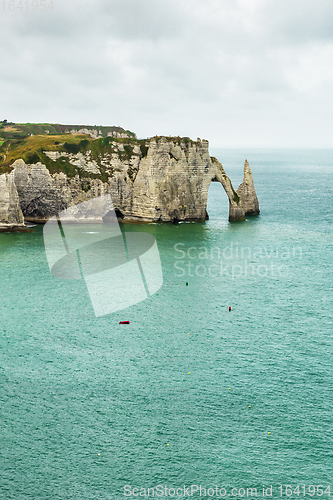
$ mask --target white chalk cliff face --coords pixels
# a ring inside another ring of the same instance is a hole
[[[14,181],[13,174],[2,174],[0,177],[0,231],[25,231],[26,229],[22,212],[20,206],[19,199]]]
[[[247,160],[245,160],[244,169],[244,176],[243,181],[238,188],[237,192],[242,201],[242,204],[246,214],[249,215],[258,215],[260,211],[259,210],[259,202],[255,191],[253,179],[251,170],[249,164]]]
[[[144,157],[139,146],[134,146],[132,156],[124,159],[121,153],[100,155],[97,162],[92,162],[89,154],[82,153],[67,155],[70,163],[79,169],[80,174],[70,178],[63,172],[51,174],[47,167],[41,163],[26,165],[23,160],[16,160],[12,166],[11,177],[15,183],[25,221],[44,222],[61,211],[76,204],[101,195],[110,194],[118,217],[124,222],[151,222],[204,221],[207,217],[206,207],[209,186],[212,181],[219,181],[223,186],[229,199],[229,221],[244,220],[245,214],[259,214],[259,206],[249,165],[245,161],[243,182],[236,192],[219,161],[209,156],[208,141],[198,139],[196,142],[165,138],[147,140],[147,153]],[[89,174],[98,174],[100,167],[107,173],[107,182]],[[57,159],[54,152],[44,152],[53,162]],[[123,145],[119,143],[119,151],[123,150]],[[5,220],[0,213],[0,221]],[[4,196],[0,190],[0,199]]]

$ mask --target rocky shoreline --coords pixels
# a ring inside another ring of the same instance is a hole
[[[128,150],[132,153],[124,157],[124,143],[118,145],[118,153],[100,155],[93,161],[89,152],[84,155],[80,153],[67,155],[65,159],[78,168],[79,174],[70,176],[64,171],[51,173],[49,168],[41,162],[27,164],[21,159],[17,159],[11,166],[10,173],[0,174],[0,232],[16,231],[25,232],[29,231],[23,222],[45,223],[49,218],[70,207],[87,200],[108,194],[110,194],[119,221],[140,223],[157,222],[202,221],[207,219],[206,207],[209,186],[212,181],[221,182],[229,200],[229,221],[237,221],[244,220],[246,215],[260,214],[258,201],[249,164],[245,160],[243,183],[235,190],[221,163],[209,155],[208,141],[202,140],[192,141],[185,139],[160,137],[147,140],[145,155],[135,144]],[[63,158],[60,153],[44,151],[51,163]],[[103,168],[108,176],[104,179],[96,178],[96,171]],[[103,222],[101,218],[89,219],[88,213],[85,222]],[[92,174],[92,161],[95,170]]]

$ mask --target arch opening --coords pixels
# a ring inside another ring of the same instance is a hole
[[[222,220],[227,221],[229,216],[229,200],[224,188],[215,176],[211,182],[209,186],[207,198],[207,206],[206,211],[208,215],[210,221],[220,221]]]

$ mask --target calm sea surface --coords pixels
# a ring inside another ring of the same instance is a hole
[[[228,199],[220,184],[212,183],[208,201],[209,222],[184,224],[174,225],[123,226],[125,231],[147,231],[156,237],[162,263],[164,284],[155,295],[136,305],[114,314],[95,318],[84,281],[62,281],[49,275],[40,225],[31,234],[0,234],[0,413],[1,417],[0,498],[5,500],[110,499],[134,498],[138,494],[163,498],[191,494],[195,497],[209,497],[249,498],[248,488],[257,488],[257,498],[263,498],[262,489],[272,487],[272,498],[286,497],[285,485],[299,486],[299,497],[329,499],[327,485],[333,490],[333,356],[332,352],[333,270],[333,150],[210,150],[223,164],[235,187],[241,182],[245,157],[250,161],[262,214],[243,223],[228,223]],[[130,325],[118,325],[120,320],[130,320]]]

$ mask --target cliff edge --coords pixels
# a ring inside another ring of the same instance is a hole
[[[16,196],[12,187],[12,199],[19,199],[21,210],[26,221],[44,222],[66,208],[90,199],[107,194],[111,195],[118,219],[124,222],[158,222],[203,221],[209,218],[206,211],[209,185],[213,180],[221,183],[229,199],[229,221],[243,220],[247,214],[259,214],[259,205],[249,164],[245,162],[243,183],[235,190],[221,163],[216,159],[209,156],[209,141],[199,139],[160,137],[140,141],[133,138],[120,138],[110,137],[93,140],[81,136],[74,138],[76,142],[64,143],[57,141],[49,142],[33,152],[24,153],[29,161],[18,158],[8,168],[11,173],[6,175],[17,191]],[[0,215],[0,221],[5,224],[5,215]],[[4,203],[2,191],[0,197]]]

